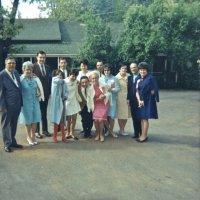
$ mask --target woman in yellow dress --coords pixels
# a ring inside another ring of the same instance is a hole
[[[125,132],[125,128],[128,118],[130,118],[130,109],[127,103],[127,90],[128,76],[130,76],[131,75],[127,73],[127,67],[125,63],[121,63],[120,65],[119,72],[116,76],[117,80],[118,78],[120,88],[117,99],[117,115],[119,127],[120,128],[119,133],[120,134],[124,136],[127,136],[128,134],[129,133]]]

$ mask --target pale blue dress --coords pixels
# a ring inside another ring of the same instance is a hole
[[[51,94],[50,114],[50,119],[52,123],[60,124],[61,118],[63,113],[65,119],[66,116],[65,111],[65,103],[64,99],[68,98],[67,97],[67,87],[63,79],[57,77],[53,77],[52,79]],[[66,121],[67,120],[64,120],[64,125]]]
[[[40,122],[41,118],[40,108],[39,104],[39,100],[37,94],[37,84],[36,80],[32,79],[25,78],[21,81],[22,89],[23,107],[21,108],[21,112],[19,118],[19,122],[20,124],[31,125],[29,124]]]
[[[118,80],[115,76],[111,75],[109,77],[103,76],[99,79],[99,81],[100,85],[104,86],[105,84],[107,87],[111,87],[111,85],[115,85],[114,86],[111,91],[112,97],[112,101],[108,111],[108,116],[112,118],[112,119],[116,118],[117,110],[117,95],[120,89],[119,85],[119,81]]]

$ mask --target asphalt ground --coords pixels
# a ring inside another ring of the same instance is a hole
[[[68,140],[66,144],[60,142],[56,144],[52,142],[52,138],[37,139],[41,144],[31,147],[27,144],[26,137],[25,128],[19,125],[17,132],[17,139],[19,143],[24,145],[23,151],[15,149],[13,153],[7,153],[3,151],[2,134],[0,134],[0,199],[4,200],[111,200],[199,200],[200,192],[200,95],[198,91],[161,91],[158,106],[159,120],[150,120],[149,139],[147,143],[138,143],[130,137],[133,131],[131,118],[128,122],[126,128],[130,135],[128,136],[121,136],[117,139],[108,136],[104,143],[94,141],[94,137],[91,139],[83,139],[80,134],[81,128],[80,117],[78,117],[75,135],[79,137],[79,141]],[[116,120],[115,125],[115,131],[118,132],[118,125]],[[53,126],[49,125],[50,132],[53,130]],[[57,139],[61,140],[60,135]]]

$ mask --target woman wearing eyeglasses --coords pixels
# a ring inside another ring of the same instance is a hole
[[[114,133],[113,128],[114,130],[114,126],[117,110],[117,95],[120,89],[118,79],[114,76],[111,73],[111,68],[109,64],[105,64],[104,67],[104,76],[99,79],[100,84],[105,86],[107,89],[111,94],[111,100],[112,98],[111,104],[109,108],[108,115],[108,130],[105,135],[109,135],[109,133],[115,138],[119,137],[118,136],[118,135]]]

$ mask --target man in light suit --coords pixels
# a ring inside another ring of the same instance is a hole
[[[33,72],[40,80],[42,84],[44,92],[44,97],[45,97],[44,101],[40,101],[40,106],[42,122],[42,134],[48,137],[52,136],[51,135],[48,131],[47,111],[48,104],[51,88],[51,71],[49,66],[45,64],[46,58],[46,53],[43,51],[39,51],[36,57],[37,61],[34,65],[33,68]],[[38,122],[36,132],[36,136],[37,138],[41,138],[43,137],[40,133],[40,126]]]
[[[22,102],[22,91],[19,74],[18,73],[15,69],[16,65],[15,59],[11,57],[7,57],[5,61],[5,69],[0,72],[0,117],[1,131],[3,135],[4,148],[5,152],[10,152],[13,150],[10,148],[23,148],[23,146],[17,143],[16,139],[15,139],[17,127],[17,123],[19,115],[21,110]]]
[[[141,133],[141,121],[137,118],[137,114],[138,106],[136,95],[136,83],[139,78],[139,71],[138,67],[136,63],[131,63],[130,68],[131,74],[132,72],[131,76],[128,77],[127,97],[127,103],[128,103],[130,107],[133,124],[134,129],[134,133],[133,138],[138,139]]]

